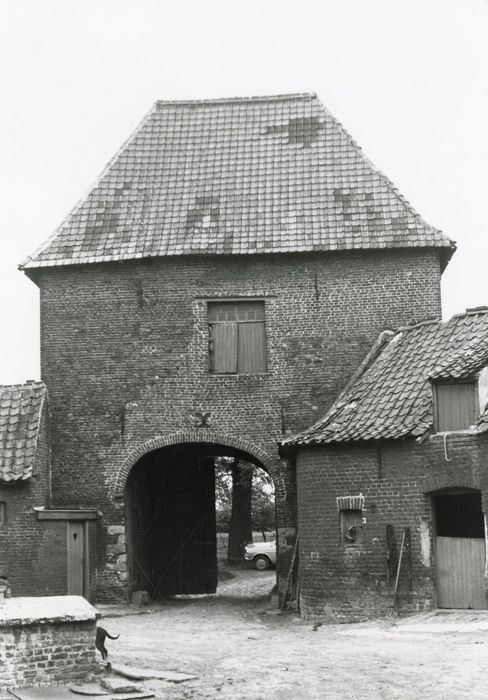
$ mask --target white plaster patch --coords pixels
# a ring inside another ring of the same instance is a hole
[[[430,518],[424,516],[420,518],[420,533],[421,555],[421,559],[423,566],[429,568],[431,565],[431,537]]]
[[[478,389],[479,403],[480,413],[483,412],[488,402],[488,367],[484,367],[480,372],[478,376]]]
[[[486,559],[485,568],[485,579],[488,579],[488,524],[487,517],[485,514],[484,518],[485,530],[485,561]]]

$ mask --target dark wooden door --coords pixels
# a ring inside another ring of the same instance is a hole
[[[215,490],[214,458],[202,456],[187,447],[149,454],[131,476],[127,494],[128,518],[130,584],[133,589],[146,589],[152,597],[176,594],[198,594],[215,592],[217,585]]]
[[[68,521],[67,526],[67,589],[68,595],[84,595],[85,573],[85,548],[84,525],[83,521]]]
[[[174,525],[173,536],[174,565],[171,574],[172,584],[181,593],[195,594],[200,593],[215,593],[217,584],[216,539],[215,518],[215,479],[213,459],[199,458],[181,462],[173,473],[174,495],[172,520]]]
[[[173,455],[155,476],[155,480],[144,485],[145,495],[139,507],[142,517],[139,528],[142,547],[138,559],[142,566],[150,595],[212,593],[216,591],[217,579],[215,513],[215,481],[213,459],[184,453]]]

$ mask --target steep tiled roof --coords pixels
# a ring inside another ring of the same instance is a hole
[[[342,126],[327,111],[314,94],[186,102],[157,102],[107,167],[90,193],[76,206],[52,237],[21,265],[22,269],[182,254],[239,254],[421,247],[438,247],[447,261],[455,245],[438,230],[426,224],[383,174],[376,170]]]
[[[283,445],[315,444],[376,439],[395,439],[410,435],[420,437],[430,429],[433,421],[432,379],[462,379],[472,376],[488,364],[488,310],[484,309],[456,316],[444,323],[439,320],[428,321],[382,336],[378,344],[323,419],[308,429],[283,441]],[[474,429],[479,432],[488,429],[488,414],[485,410]]]
[[[0,386],[0,481],[26,480],[32,476],[33,465],[37,446],[42,409],[47,396],[47,390],[43,382],[33,382],[21,385]]]

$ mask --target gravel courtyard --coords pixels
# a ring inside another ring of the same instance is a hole
[[[195,674],[196,679],[177,684],[156,680],[143,682],[143,687],[154,691],[157,698],[232,698],[246,700],[254,699],[337,698],[398,698],[416,700],[420,698],[488,698],[488,612],[437,612],[409,618],[350,625],[314,625],[314,621],[304,621],[294,614],[278,615],[270,604],[270,593],[275,577],[275,573],[238,570],[232,579],[223,582],[216,595],[180,598],[151,608],[141,615],[108,607],[100,607],[103,617],[101,624],[113,634],[120,634],[120,640],[107,642],[112,663]]]

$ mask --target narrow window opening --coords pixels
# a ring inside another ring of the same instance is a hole
[[[363,518],[361,510],[353,509],[340,510],[340,528],[342,544],[347,547],[361,544],[363,540]]]
[[[6,502],[0,501],[0,530],[6,529],[7,525],[7,509]]]

